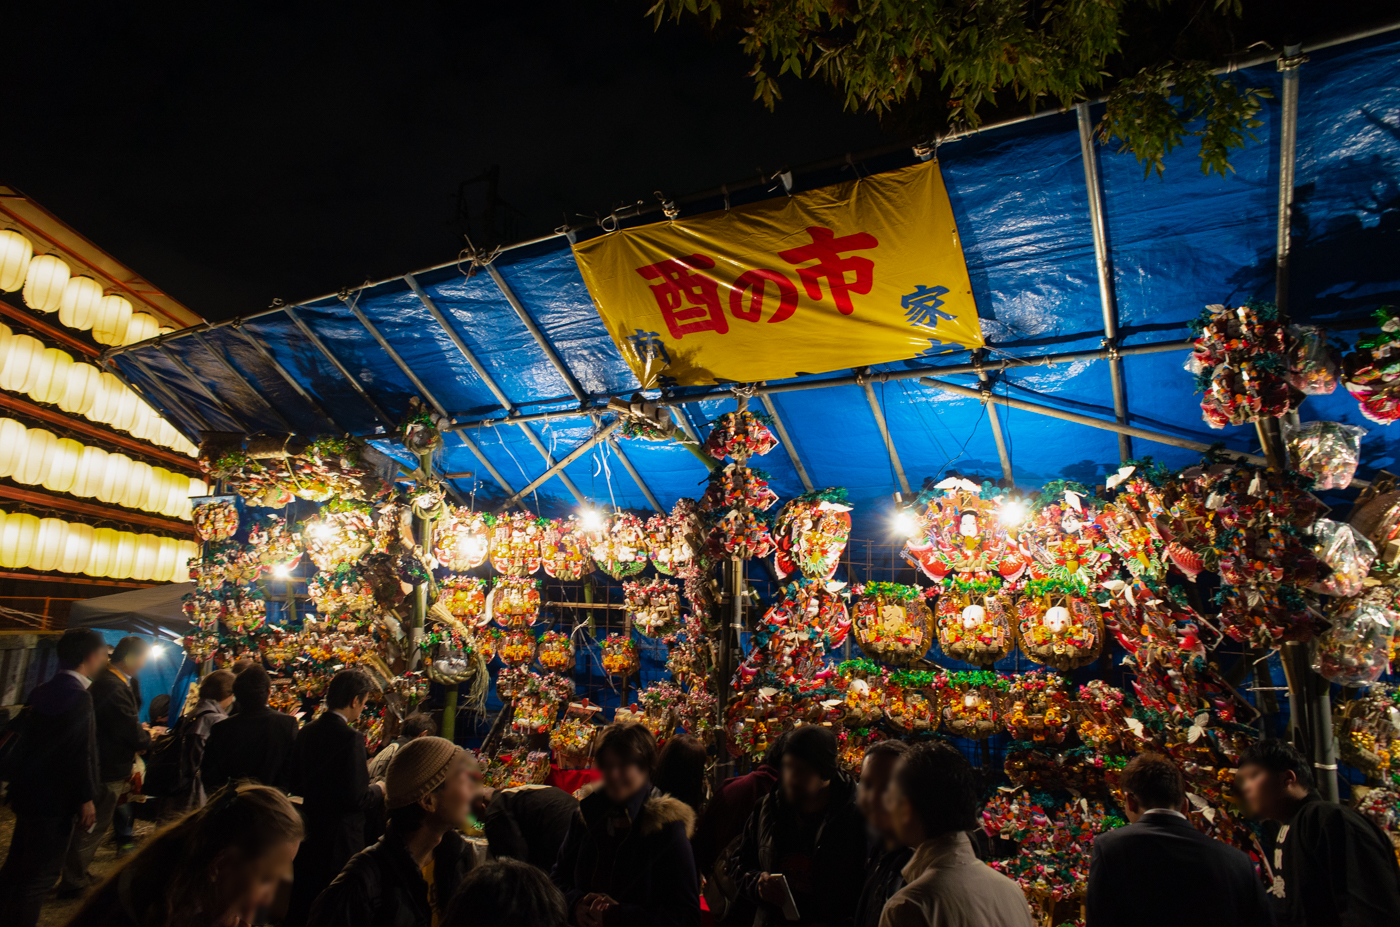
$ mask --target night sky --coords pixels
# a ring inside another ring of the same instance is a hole
[[[52,3],[11,4],[6,12],[8,142],[0,147],[0,175],[168,293],[211,321],[260,311],[275,297],[294,301],[449,260],[461,249],[463,227],[481,239],[487,184],[468,186],[469,227],[457,209],[459,186],[498,165],[500,200],[492,233],[506,242],[526,238],[662,191],[671,197],[895,141],[904,136],[871,117],[844,113],[836,93],[817,81],[787,81],[776,113],[753,101],[747,60],[729,33],[713,37],[692,21],[653,29],[643,1],[320,4],[224,4],[217,10],[167,3],[119,5],[83,11]]]

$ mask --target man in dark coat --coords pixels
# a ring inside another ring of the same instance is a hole
[[[103,786],[100,780],[93,703],[88,691],[92,679],[107,663],[107,645],[100,634],[90,629],[71,629],[56,644],[59,671],[55,677],[33,689],[28,704],[11,729],[17,738],[0,771],[0,778],[8,782],[10,799],[16,820],[7,858],[0,872],[0,923],[8,927],[36,927],[43,900],[59,876],[67,849],[75,836],[94,826],[97,816],[96,801]]]
[[[700,927],[699,882],[689,841],[695,813],[685,803],[660,793],[649,781],[656,757],[655,739],[640,723],[611,724],[602,734],[594,757],[602,776],[596,790],[581,800],[550,877],[566,898],[571,923],[580,927]]]
[[[862,888],[867,848],[865,823],[856,805],[855,785],[838,769],[836,736],[826,727],[806,725],[792,731],[784,748],[780,788],[761,800],[746,825],[735,868],[735,881],[741,897],[759,906],[754,927],[770,927],[784,923],[812,927],[850,927]],[[784,880],[794,899],[800,919],[786,922],[782,909],[786,894]]]
[[[1288,927],[1389,927],[1400,924],[1400,867],[1389,839],[1377,825],[1350,807],[1323,800],[1315,790],[1308,762],[1290,743],[1267,739],[1251,746],[1241,757],[1239,769],[1240,790],[1253,816],[1280,824],[1268,857],[1274,876],[1270,893],[1274,896],[1279,923]]]
[[[230,781],[251,780],[286,790],[289,784],[291,755],[297,738],[298,726],[296,718],[268,707],[271,685],[270,677],[261,666],[253,666],[237,676],[233,683],[233,695],[241,711],[213,724],[206,742],[199,769],[206,793],[212,793]]]
[[[465,751],[441,737],[422,737],[405,744],[391,759],[385,779],[388,820],[386,831],[374,845],[356,854],[316,900],[310,915],[309,927],[429,927],[443,916],[462,879],[476,863],[475,851],[459,832],[476,796],[476,763]]]
[[[365,847],[365,812],[382,802],[383,786],[369,783],[365,737],[349,725],[360,716],[375,685],[369,676],[360,670],[342,670],[332,678],[325,695],[326,712],[300,730],[293,751],[291,778],[292,792],[303,797],[302,811],[306,827],[305,837],[295,861],[295,877],[285,925],[297,927],[305,922],[313,901],[353,856]]]
[[[1107,832],[1094,839],[1086,901],[1087,927],[1272,927],[1274,920],[1261,880],[1246,854],[1198,831],[1182,813],[1186,800],[1185,782],[1175,762],[1163,755],[1147,753],[1135,757],[1126,767],[1121,777],[1129,826]]]
[[[140,722],[140,701],[131,684],[146,662],[150,644],[140,637],[129,636],[121,639],[111,654],[109,665],[94,677],[89,692],[93,702],[99,763],[99,776],[104,786],[98,791],[96,803],[97,822],[91,833],[81,833],[69,848],[59,887],[60,895],[76,895],[86,891],[94,881],[88,871],[96,851],[112,822],[115,809],[122,796],[129,791],[136,753],[150,748],[152,733]]]
[[[758,803],[744,830],[734,877],[740,896],[757,905],[756,927],[787,923],[807,927],[850,927],[861,895],[861,872],[865,870],[865,821],[855,803],[855,785],[836,765],[836,736],[827,728],[809,724],[792,731],[783,750],[783,774],[779,788]],[[798,920],[786,921],[783,914],[784,880],[797,905]]]
[[[697,866],[702,873],[708,873],[725,852],[741,837],[746,823],[757,802],[776,788],[779,776],[783,749],[787,737],[786,733],[776,738],[754,769],[747,773],[724,781],[701,815],[697,825],[693,843]]]
[[[487,839],[492,858],[512,858],[527,862],[547,872],[552,870],[570,825],[578,812],[579,802],[561,789],[544,785],[527,785],[508,789],[482,788],[476,803],[476,813]]]
[[[895,833],[887,810],[884,806],[884,796],[892,777],[896,763],[909,749],[909,744],[898,740],[882,740],[868,747],[863,759],[857,793],[857,803],[867,822],[868,850],[864,882],[854,920],[855,927],[878,927],[884,906],[905,884],[902,872],[913,856],[913,849],[902,844]]]

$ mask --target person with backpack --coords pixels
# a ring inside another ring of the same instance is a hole
[[[287,790],[289,784],[290,758],[298,730],[297,719],[268,707],[272,679],[261,666],[253,666],[237,676],[232,685],[232,691],[240,712],[215,723],[210,730],[199,771],[205,791],[211,793],[228,783],[249,780]]]
[[[96,802],[103,787],[100,779],[93,703],[88,691],[91,681],[107,664],[107,647],[100,633],[90,629],[69,629],[58,642],[56,652],[60,669],[53,679],[35,687],[23,712],[12,724],[0,764],[0,778],[10,784],[10,799],[16,821],[8,855],[0,872],[0,923],[8,927],[36,927],[44,896],[56,883],[72,838],[95,826],[97,818]]]
[[[214,725],[228,717],[227,711],[234,701],[233,686],[235,675],[227,670],[216,670],[200,680],[197,705],[188,716],[182,718],[179,743],[182,781],[187,778],[188,782],[179,798],[181,811],[197,809],[205,804],[207,793],[199,775],[210,731]]]

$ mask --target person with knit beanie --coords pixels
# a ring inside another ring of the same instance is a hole
[[[757,908],[754,927],[833,925],[850,925],[859,901],[867,847],[864,819],[857,806],[855,784],[839,769],[837,736],[826,726],[804,724],[789,733],[783,746],[779,788],[759,801],[747,823],[734,868],[734,880],[741,898]],[[788,920],[784,908],[788,906],[789,892],[796,907],[796,920]]]
[[[387,822],[385,833],[376,843],[357,854],[314,902],[308,927],[374,927],[383,923],[407,927],[433,927],[441,918],[462,879],[477,863],[475,851],[459,832],[477,796],[479,768],[474,756],[442,737],[423,736],[404,744],[392,757],[384,781]]]

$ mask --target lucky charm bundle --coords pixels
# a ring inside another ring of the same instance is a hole
[[[1315,639],[1312,664],[1314,669],[1327,680],[1344,686],[1366,686],[1375,682],[1388,670],[1391,645],[1400,615],[1389,607],[1388,596],[1383,594],[1339,600],[1328,616],[1331,626]]]
[[[728,457],[741,461],[751,456],[766,454],[777,446],[777,440],[765,422],[752,412],[744,410],[722,414],[714,423],[711,431],[704,444],[704,450],[717,460],[722,460]]]
[[[834,575],[847,544],[851,529],[850,505],[846,503],[845,489],[828,488],[799,496],[787,503],[779,513],[772,532],[776,543],[775,567],[780,579],[798,570],[804,577],[827,580]]]
[[[1201,405],[1203,419],[1213,428],[1244,424],[1264,418],[1282,416],[1295,403],[1288,379],[1288,341],[1284,328],[1277,319],[1277,308],[1270,303],[1249,302],[1242,306],[1209,305],[1191,325],[1197,334],[1186,370],[1196,376],[1197,392],[1204,393]]]

